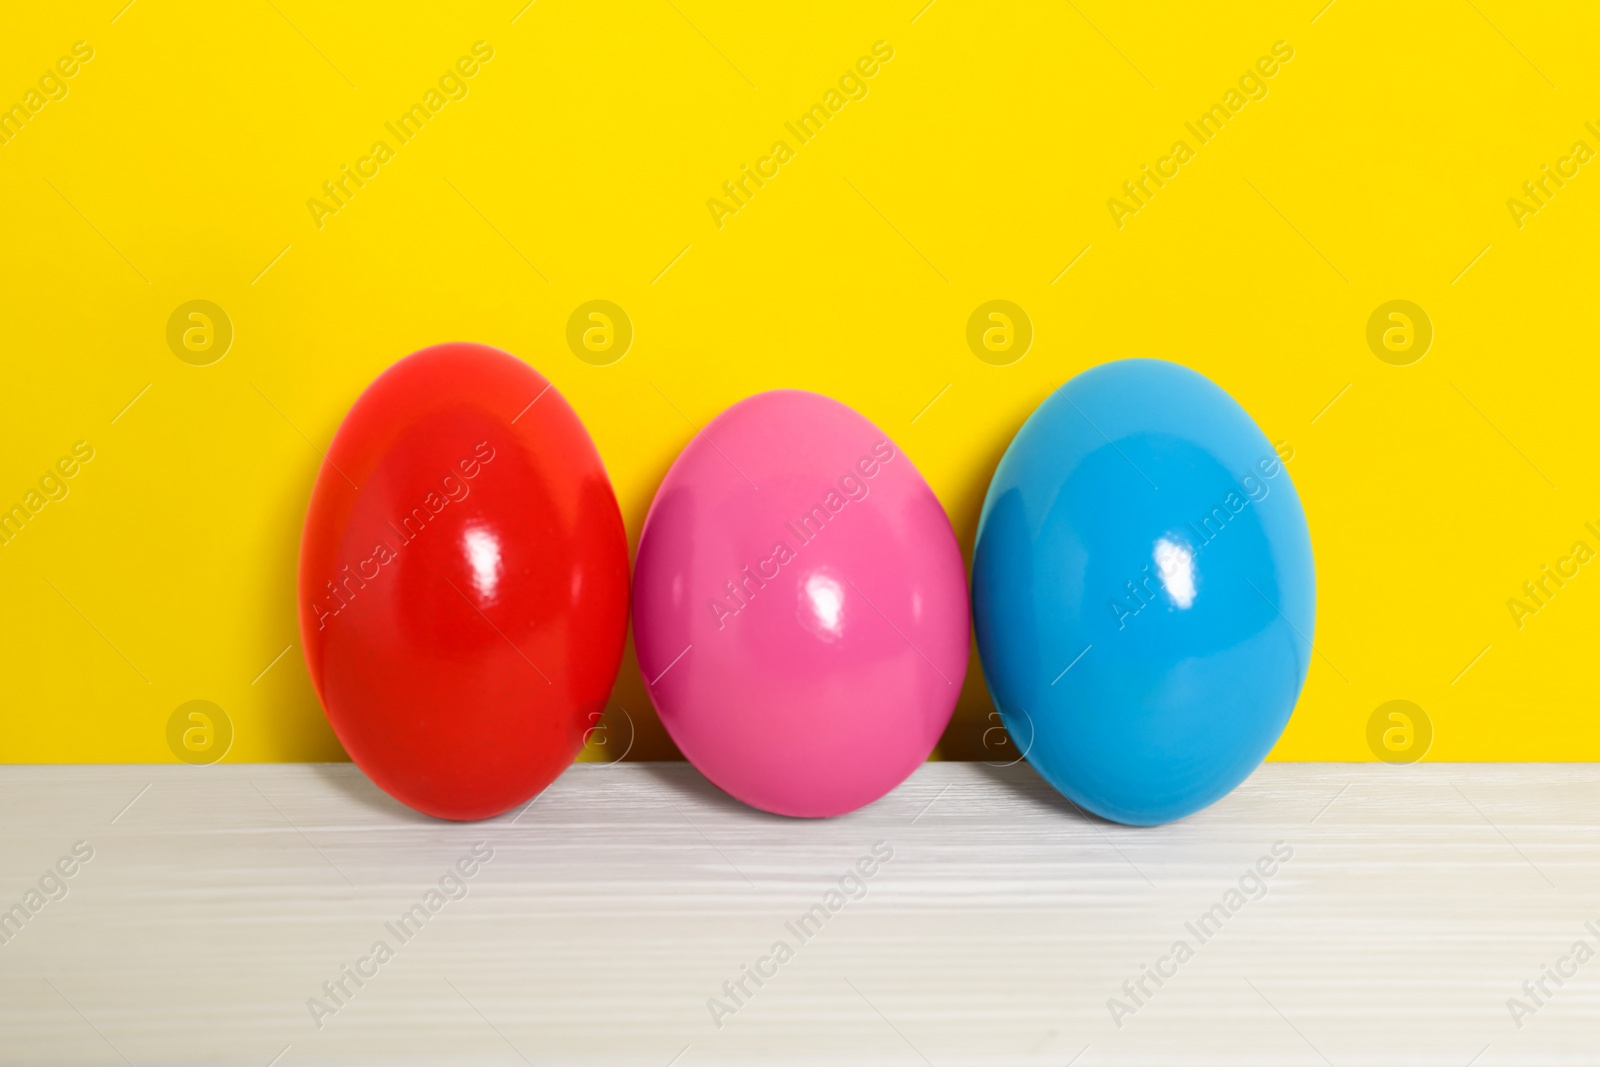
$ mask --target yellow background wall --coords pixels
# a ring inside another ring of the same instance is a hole
[[[294,591],[299,525],[323,449],[363,385],[402,355],[439,340],[482,340],[530,360],[571,400],[598,442],[635,539],[656,484],[697,426],[746,394],[787,385],[827,392],[859,409],[896,439],[942,497],[968,553],[986,481],[1013,432],[1049,391],[1080,370],[1119,356],[1166,356],[1210,374],[1295,452],[1290,468],[1308,510],[1319,569],[1318,657],[1277,759],[1373,759],[1368,726],[1380,704],[1406,699],[1429,759],[1600,759],[1594,675],[1600,565],[1586,565],[1520,626],[1506,603],[1581,540],[1600,550],[1594,414],[1600,164],[1570,162],[1575,141],[1600,151],[1600,18],[1592,5],[1474,2],[1213,4],[835,2],[780,10],[708,0],[360,5],[100,0],[8,10],[0,37],[0,104],[19,103],[79,40],[94,54],[0,149],[0,506],[19,502],[81,440],[94,455],[0,552],[0,761],[170,761],[168,722],[185,701],[210,700],[233,726],[228,761],[340,759],[306,676],[296,633]],[[608,724],[589,757],[671,755],[629,652]],[[572,310],[599,297],[623,307],[636,333],[626,357],[603,367],[578,359],[565,340]],[[1024,359],[996,366],[968,348],[968,316],[991,298],[1017,303],[1035,331]],[[1403,366],[1380,360],[1366,338],[1374,309],[1397,298],[1420,306],[1435,332],[1424,358]],[[167,342],[173,310],[199,298],[223,308],[235,335],[223,359],[191,366]],[[1005,759],[974,662],[943,756]],[[385,130],[481,40],[494,54],[408,145]],[[881,40],[894,54],[808,145],[785,130]],[[1294,53],[1207,145],[1186,130],[1282,40]],[[706,202],[781,139],[795,158],[721,227]],[[337,213],[317,219],[306,203],[382,138],[395,154]],[[1110,200],[1183,139],[1194,156],[1134,214],[1110,210]],[[1547,165],[1577,170],[1535,213],[1507,207]]]

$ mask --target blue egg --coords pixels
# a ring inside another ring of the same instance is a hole
[[[1050,784],[1085,809],[1122,824],[1153,825],[1184,817],[1224,797],[1256,768],[1284,730],[1308,672],[1315,611],[1314,563],[1305,514],[1285,465],[1293,449],[1276,449],[1241,406],[1200,373],[1158,359],[1116,361],[1082,373],[1058,389],[1028,419],[1004,454],[986,495],[977,532],[972,579],[976,635],[986,682],[1011,737]]]

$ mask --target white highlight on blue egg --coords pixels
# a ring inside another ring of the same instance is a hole
[[[1193,561],[1194,555],[1189,546],[1181,542],[1160,538],[1155,543],[1154,558],[1162,584],[1171,602],[1180,609],[1188,609],[1196,597],[1196,587]]]

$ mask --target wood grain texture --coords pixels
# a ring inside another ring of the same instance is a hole
[[[1224,802],[1175,826],[1132,830],[1083,817],[1027,768],[939,762],[866,810],[824,822],[771,817],[729,800],[685,764],[576,765],[527,809],[483,824],[443,824],[398,807],[349,765],[0,767],[0,908],[11,908],[79,840],[94,854],[0,949],[0,1062],[22,1064],[612,1063],[686,1067],[710,1063],[1107,1064],[1571,1064],[1600,1062],[1600,958],[1583,964],[1517,1027],[1506,1002],[1582,940],[1599,949],[1600,839],[1600,769],[1592,765],[1266,765]],[[389,927],[480,842],[494,853],[406,942]],[[394,952],[319,1028],[308,1003],[382,939]],[[1118,1027],[1107,1005],[1181,939],[1194,950]],[[794,951],[760,987],[738,1005],[722,990],[782,940]],[[1292,853],[1247,901],[1228,913],[1229,892],[1278,841]],[[878,843],[893,856],[836,898],[841,879]],[[1203,943],[1187,926],[1219,903],[1227,916]],[[829,917],[804,941],[792,924],[819,903]],[[710,997],[738,1010],[714,1021]]]

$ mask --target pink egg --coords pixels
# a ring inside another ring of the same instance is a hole
[[[910,460],[878,427],[838,401],[806,391],[780,390],[749,397],[725,411],[693,438],[665,476],[640,535],[635,574],[633,623],[639,660],[659,717],[685,756],[718,787],[753,806],[784,815],[818,817],[846,813],[883,796],[926,759],[949,721],[966,671],[969,646],[969,600],[961,551],[942,506]]]

